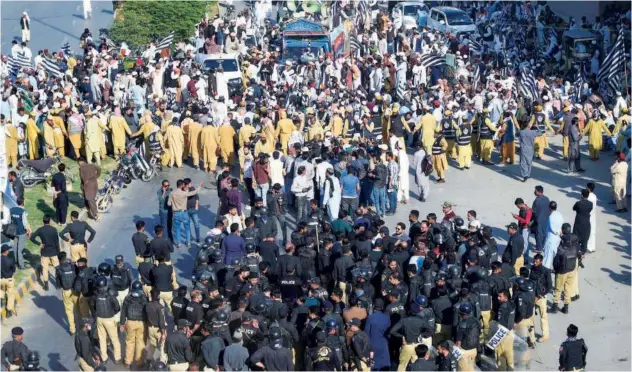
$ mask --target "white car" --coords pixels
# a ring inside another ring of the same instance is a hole
[[[200,54],[196,55],[196,61],[201,64],[203,70],[206,71],[212,70],[216,72],[221,65],[223,72],[221,79],[216,79],[218,85],[217,92],[227,100],[232,96],[235,91],[242,88],[242,73],[239,60],[237,54],[228,54],[223,53],[219,54]]]
[[[396,29],[400,29],[402,26],[407,30],[427,25],[425,24],[429,14],[429,7],[419,1],[409,1],[407,2],[402,2],[397,4],[393,7],[392,14],[393,24]]]
[[[428,27],[437,30],[441,32],[462,35],[466,36],[478,32],[476,25],[473,22],[466,12],[454,7],[444,6],[435,7],[430,10],[430,15],[428,18]]]

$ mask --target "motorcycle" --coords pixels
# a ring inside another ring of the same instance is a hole
[[[96,200],[95,200],[98,212],[103,213],[107,212],[111,208],[113,201],[113,195],[117,195],[124,186],[124,181],[122,177],[116,174],[112,174],[112,175],[104,180],[104,186],[98,190]]]
[[[130,174],[133,179],[140,179],[145,182],[148,182],[156,175],[159,162],[159,156],[154,154],[150,157],[149,162],[139,153],[140,146],[142,146],[142,140],[139,145],[134,146],[130,146],[127,155],[130,166],[129,170]]]
[[[23,184],[27,188],[31,188],[42,182],[49,182],[52,176],[57,170],[58,165],[62,163],[61,157],[57,155],[53,156],[54,157],[38,160],[21,160],[17,163],[20,170],[19,177]],[[70,170],[66,169],[64,173],[67,185],[74,183],[74,176]]]

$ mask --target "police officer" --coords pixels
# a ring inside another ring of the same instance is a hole
[[[348,331],[347,335],[351,335],[350,341],[351,353],[350,357],[352,366],[353,365],[359,370],[366,372],[370,371],[374,352],[370,342],[370,338],[364,331],[360,330],[361,322],[359,318],[354,318],[347,323]]]
[[[99,357],[92,345],[90,334],[92,325],[90,323],[87,318],[80,318],[77,323],[77,328],[78,330],[75,336],[74,344],[78,359],[78,362],[80,370],[85,372],[90,371],[94,371],[95,366],[99,361]]]
[[[392,324],[396,324],[402,318],[406,316],[406,311],[404,306],[400,300],[401,295],[400,291],[396,288],[392,288],[387,295],[388,300],[390,303],[386,307],[385,312],[390,318]]]
[[[131,285],[131,291],[124,299],[122,308],[120,314],[120,331],[126,330],[126,340],[125,363],[128,369],[132,363],[142,364],[142,354],[144,347],[144,333],[145,325],[143,312],[148,301],[142,290],[142,284],[138,281],[134,281]]]
[[[173,298],[173,292],[178,286],[173,284],[175,283],[175,273],[172,265],[165,264],[165,256],[160,256],[157,258],[158,264],[151,269],[150,274],[152,285],[160,291],[160,298],[163,303],[168,306]]]
[[[473,371],[477,354],[477,348],[479,343],[481,330],[478,320],[472,316],[473,310],[473,306],[467,302],[460,303],[459,312],[461,319],[456,328],[456,346],[462,349],[463,355],[458,362],[458,367],[460,371]]]
[[[437,348],[438,354],[435,360],[436,364],[436,371],[457,371],[457,362],[454,356],[450,351],[450,345],[447,340],[443,340],[438,344]]]
[[[294,370],[291,351],[287,348],[283,347],[281,338],[270,340],[270,344],[259,349],[251,355],[250,359],[251,363],[259,367],[268,371],[289,371]]]
[[[292,304],[302,293],[302,286],[303,282],[296,274],[295,266],[291,264],[286,267],[286,274],[282,276],[279,282],[279,286],[281,291],[281,295],[284,303]]]
[[[115,315],[120,311],[120,305],[115,295],[108,288],[107,278],[103,276],[99,276],[96,280],[96,291],[90,302],[90,308],[96,319],[97,332],[99,340],[99,347],[101,360],[104,364],[108,360],[107,347],[107,338],[109,337],[112,343],[114,354],[114,364],[121,364],[121,349],[116,324],[117,320]]]
[[[534,283],[534,289],[536,298],[535,305],[539,313],[542,333],[542,336],[538,338],[538,342],[542,343],[547,341],[549,337],[549,329],[547,309],[547,295],[552,289],[551,270],[542,264],[543,258],[542,254],[537,253],[534,257],[534,262],[529,273],[529,280]]]
[[[86,318],[90,316],[90,303],[95,290],[96,270],[92,267],[87,267],[87,258],[81,258],[76,261],[77,269],[77,276],[75,279],[74,288],[75,292],[79,294],[78,305],[79,314],[81,318]],[[106,285],[107,287],[107,280]]]
[[[498,370],[513,370],[514,366],[514,354],[513,345],[514,337],[512,329],[513,329],[516,316],[516,310],[514,305],[510,300],[509,290],[503,289],[498,293],[498,300],[499,306],[496,312],[496,320],[498,324],[506,328],[509,332],[500,343],[495,350],[497,365]]]
[[[179,319],[176,324],[177,331],[168,335],[165,342],[165,351],[167,355],[167,363],[170,371],[184,371],[188,369],[190,363],[194,361],[194,355],[187,335],[189,335],[189,322],[185,319]]]
[[[11,314],[17,317],[17,312],[15,308],[15,297],[14,280],[13,275],[15,274],[16,270],[15,260],[9,256],[11,249],[11,245],[7,243],[2,245],[1,266],[1,273],[0,286],[2,295],[1,295],[3,302],[5,299],[5,292],[7,297],[6,308],[8,317]]]
[[[130,287],[133,281],[131,270],[126,264],[122,255],[117,255],[115,258],[115,266],[111,269],[111,273],[110,275],[114,289],[118,292],[117,299],[121,305],[127,296],[129,292]]]
[[[402,319],[391,328],[389,336],[393,337],[402,338],[402,345],[399,351],[399,362],[398,371],[405,371],[408,363],[414,360],[416,356],[415,350],[416,346],[420,344],[421,335],[427,325],[421,318],[417,316],[421,310],[420,306],[415,302],[410,304],[409,312],[410,316]]]
[[[578,327],[571,323],[567,328],[567,339],[561,344],[559,352],[560,353],[559,360],[559,371],[579,371],[584,370],[586,363],[586,357],[588,349],[583,339],[581,338],[577,339]]]
[[[198,256],[198,263],[193,272],[192,278],[192,282],[195,288],[201,290],[205,289],[208,285],[213,283],[217,283],[217,276],[215,272],[212,267],[208,265],[208,256],[205,251]],[[206,281],[207,282],[204,284],[200,282]]]
[[[139,278],[143,287],[143,291],[148,298],[150,298],[150,292],[152,288],[152,282],[151,273],[154,266],[153,261],[153,256],[150,251],[146,251],[143,256],[143,261],[138,266]]]
[[[338,323],[335,319],[331,318],[326,321],[326,330],[327,334],[326,343],[329,348],[335,353],[338,359],[344,368],[347,368],[349,361],[349,353],[346,342],[344,334],[339,333],[339,328],[343,323]]]
[[[131,238],[135,253],[135,262],[137,266],[144,261],[144,255],[149,249],[150,240],[148,236],[145,232],[145,222],[141,220],[136,222],[136,226],[137,232],[133,234]]]
[[[459,309],[461,304],[466,303],[470,304],[472,307],[471,317],[477,320],[480,318],[480,311],[477,296],[472,294],[469,288],[463,287],[459,292],[459,298],[453,306],[454,319],[453,320],[453,327],[457,326],[461,319]]]
[[[469,276],[471,285],[470,288],[471,292],[477,296],[481,320],[482,320],[482,333],[484,338],[486,336],[489,329],[489,324],[491,319],[492,301],[491,287],[487,281],[485,280],[487,275],[487,270],[483,268],[479,268]]]
[[[179,319],[184,318],[185,310],[188,305],[190,301],[186,297],[189,289],[185,286],[180,286],[176,292],[176,296],[172,301],[170,305],[173,316],[176,322]]]
[[[27,360],[23,363],[22,370],[25,371],[43,371],[46,369],[41,368],[40,365],[40,360],[39,353],[36,351],[29,351],[27,358]]]
[[[164,344],[166,337],[166,329],[167,325],[164,314],[163,305],[161,304],[159,299],[160,293],[156,288],[150,289],[150,301],[145,306],[144,313],[146,317],[148,329],[147,330],[147,366],[150,360],[153,359],[156,349],[159,349],[160,356],[159,357],[160,360],[166,360],[164,350]],[[178,318],[175,322],[176,324],[179,320]]]
[[[252,273],[258,274],[259,270],[258,266],[262,259],[260,255],[256,251],[256,247],[255,243],[250,242],[245,244],[245,248],[246,256],[242,257],[239,266],[243,268],[248,268],[249,272]]]
[[[516,280],[518,291],[514,291],[514,296],[513,300],[515,305],[516,311],[515,322],[521,327],[527,328],[528,336],[527,342],[530,348],[534,348],[535,336],[534,325],[535,295],[533,287],[533,283],[521,277],[516,278]]]
[[[436,325],[434,310],[429,307],[429,301],[427,297],[422,295],[423,296],[419,296],[415,299],[415,303],[419,306],[420,310],[418,314],[415,314],[424,321],[424,326],[420,335],[420,343],[426,345],[431,348],[432,344],[432,337],[435,333]]]
[[[28,352],[28,347],[22,342],[24,330],[20,327],[16,327],[11,330],[12,340],[7,342],[3,345],[0,353],[2,365],[9,371],[19,370],[21,367],[23,362],[27,360]]]
[[[57,254],[60,264],[56,269],[56,286],[62,289],[62,299],[69,326],[69,331],[72,336],[75,332],[75,319],[74,314],[77,307],[78,298],[79,294],[73,290],[76,277],[76,266],[69,260],[67,258],[66,252],[61,252]]]
[[[445,287],[444,287],[437,290],[437,297],[432,302],[432,308],[435,314],[436,326],[434,343],[436,344],[443,340],[447,340],[451,338],[454,315],[452,304]]]
[[[77,211],[73,211],[71,214],[71,223],[67,224],[62,231],[59,232],[60,238],[66,242],[70,242],[71,261],[75,262],[80,258],[87,258],[87,244],[93,241],[97,232],[88,224],[84,221],[79,221],[79,215]],[[90,236],[86,241],[86,232],[90,232]],[[66,238],[66,234],[70,234],[70,239]]]
[[[191,300],[185,310],[184,317],[187,321],[190,331],[191,346],[193,353],[196,357],[199,355],[201,342],[203,338],[200,327],[204,318],[204,311],[201,304],[202,298],[202,293],[198,290],[191,290]]]
[[[308,320],[304,330],[301,338],[305,345],[308,345],[308,347],[313,347],[315,340],[315,336],[319,331],[324,331],[326,326],[324,321],[320,317],[320,306],[310,306],[308,314]]]
[[[308,350],[306,361],[306,369],[313,371],[330,371],[334,370],[338,371],[342,370],[342,365],[338,356],[327,344],[327,334],[323,331],[316,332],[316,345]]]
[[[242,317],[242,323],[238,329],[238,331],[242,333],[243,337],[243,345],[248,351],[251,356],[259,347],[261,342],[264,341],[265,337],[263,333],[259,328],[258,322],[254,321],[250,313],[244,313]]]

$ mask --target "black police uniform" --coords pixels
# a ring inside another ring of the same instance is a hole
[[[457,371],[457,362],[452,353],[449,353],[447,357],[445,357],[441,354],[439,354],[436,358],[436,370],[439,371]]]
[[[461,341],[461,348],[464,350],[470,350],[475,349],[478,347],[481,330],[479,323],[477,319],[471,316],[468,317],[460,321],[456,328],[456,341]]]
[[[338,357],[338,356],[330,347],[325,344],[322,344],[308,349],[306,365],[309,371],[331,371],[335,370],[339,371],[342,370],[341,362]]]
[[[112,283],[114,287],[117,291],[124,291],[130,287],[133,280],[132,274],[130,268],[125,265],[121,268],[117,267],[118,266],[113,266],[111,270],[111,277]]]
[[[280,289],[282,298],[285,303],[292,303],[301,295],[303,282],[298,276],[294,274],[290,275],[286,275],[282,276],[279,282]]]
[[[3,344],[0,354],[2,363],[9,371],[8,365],[14,365],[21,366],[23,361],[24,363],[27,359],[28,353],[29,352],[28,348],[24,343],[20,341],[13,340],[7,342]]]
[[[560,347],[559,354],[559,370],[569,371],[584,369],[586,365],[586,357],[588,349],[583,339],[571,338],[567,338]]]
[[[184,318],[186,308],[188,307],[190,300],[185,297],[175,296],[177,297],[174,297],[170,305],[174,319],[176,322],[179,318],[180,319]]]

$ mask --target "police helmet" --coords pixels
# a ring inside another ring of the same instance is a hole
[[[459,271],[460,273],[459,266],[457,265],[450,265],[448,268],[448,273],[450,277],[454,278],[459,276]]]
[[[206,245],[208,247],[213,246],[215,238],[212,236],[207,236],[204,241],[204,245]]]
[[[283,336],[282,335],[280,328],[278,326],[274,326],[269,329],[269,336],[271,340],[275,339],[279,339]]]
[[[228,316],[225,312],[221,311],[220,311],[214,316],[213,321],[213,323],[216,324],[223,324],[228,322]]]
[[[441,222],[441,226],[443,233],[451,233],[452,231],[453,226],[451,222],[448,220],[444,220]]]
[[[465,314],[467,315],[471,314],[472,310],[472,306],[470,303],[466,302],[462,303],[461,303],[459,307],[459,311],[461,314]]]
[[[433,240],[436,245],[440,245],[444,243],[444,239],[443,235],[439,234],[437,234],[433,236]]]
[[[40,359],[39,354],[37,351],[29,351],[26,362],[29,364],[39,364]]]
[[[97,270],[99,275],[108,276],[110,275],[111,271],[111,265],[107,263],[104,262],[100,264],[99,265]]]
[[[246,253],[249,254],[254,253],[256,251],[256,247],[254,243],[250,242],[248,243],[246,243],[245,248]]]
[[[423,295],[422,295],[415,297],[415,301],[419,306],[423,307],[427,307],[429,302],[427,297]]]
[[[223,256],[222,257],[222,252],[219,250],[213,250],[210,255],[214,263],[219,262],[220,262]]]
[[[153,370],[156,371],[167,371],[168,369],[167,364],[161,361],[155,362]]]
[[[258,314],[262,314],[267,311],[267,306],[265,302],[261,301],[254,306],[253,311]]]
[[[446,281],[448,279],[447,275],[443,272],[439,272],[436,277],[435,281]]]
[[[209,281],[212,279],[212,273],[207,270],[200,275],[199,280],[200,282]]]
[[[207,263],[208,261],[208,256],[205,251],[201,251],[197,258],[199,264]]]
[[[240,260],[239,258],[235,258],[231,260],[231,266],[235,267],[240,265]]]
[[[456,217],[454,221],[454,223],[456,230],[460,230],[467,229],[466,225],[465,227],[465,222],[463,218],[461,217]]]
[[[519,286],[520,291],[525,292],[533,291],[533,283],[527,280],[523,280],[523,281]]]
[[[132,282],[131,289],[133,291],[138,291],[142,290],[142,285],[140,281],[136,280]]]
[[[96,285],[98,289],[102,289],[107,287],[107,278],[104,276],[99,276],[96,281]]]
[[[337,329],[338,327],[338,323],[335,318],[331,318],[327,320],[326,324],[326,328],[329,330],[333,329]]]
[[[273,350],[277,350],[281,348],[282,346],[282,339],[280,338],[272,339],[271,337],[271,347]]]
[[[514,284],[518,287],[520,288],[525,284],[526,280],[522,277],[519,276],[514,279]]]

